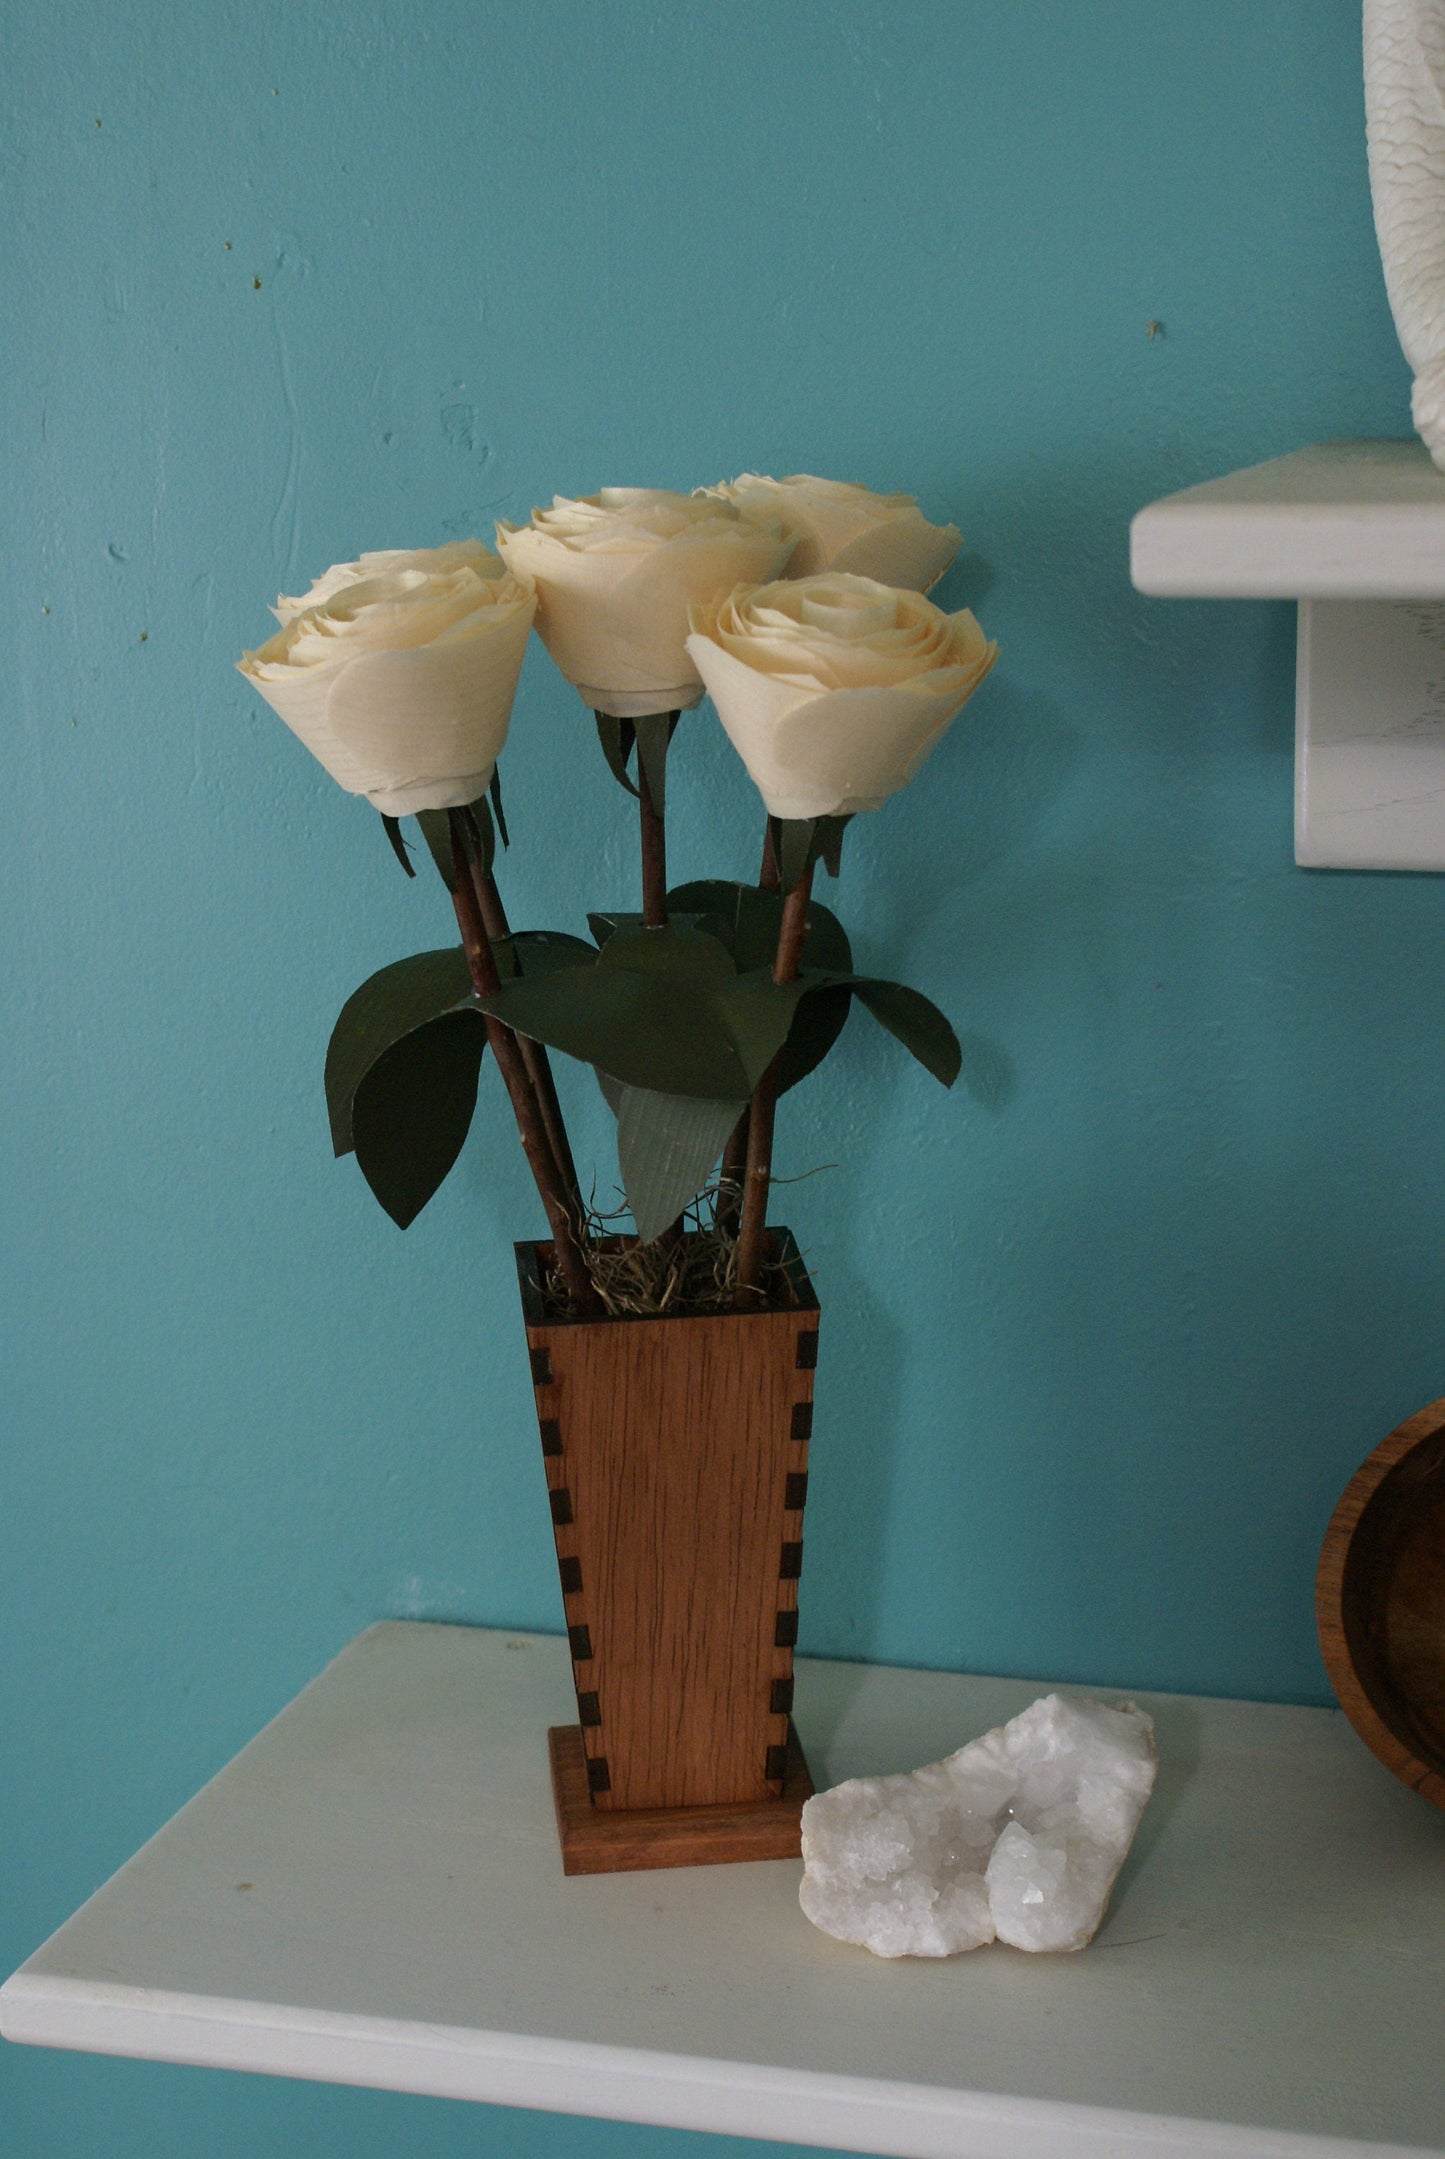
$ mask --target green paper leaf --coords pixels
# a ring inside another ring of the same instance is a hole
[[[634,740],[633,722],[609,714],[593,712],[603,753],[614,776],[625,789],[636,797],[640,790],[629,775],[628,766]]]
[[[471,978],[463,951],[459,946],[413,955],[381,969],[360,986],[345,1003],[333,1030],[326,1057],[325,1086],[334,1150],[340,1156],[353,1148],[352,1111],[356,1092],[374,1063],[409,1033],[448,1012],[471,995]]]
[[[598,956],[595,947],[587,940],[568,933],[555,931],[524,931],[513,933],[511,939],[494,943],[494,950],[500,953],[502,942],[509,943],[515,956],[517,971],[528,977],[594,964]]]
[[[866,1005],[876,1019],[945,1087],[951,1087],[961,1066],[961,1052],[953,1028],[940,1009],[920,993],[898,982],[855,976],[847,979],[847,987]]]
[[[852,813],[821,818],[817,822],[816,844],[818,856],[833,879],[840,875],[843,834],[851,819]]]
[[[653,810],[661,818],[665,813],[665,787],[668,748],[681,714],[673,711],[637,717],[631,723],[636,740],[640,770],[645,774]]]
[[[473,1114],[486,1033],[484,1010],[475,998],[464,953],[457,947],[410,956],[375,973],[346,1003],[333,1031],[326,1062],[326,1090],[334,1149],[339,1156],[354,1150],[369,1185],[392,1219],[404,1229],[427,1202],[456,1160]],[[498,969],[505,982],[541,981],[594,965],[597,955],[587,941],[562,932],[526,931],[493,943]]]
[[[483,875],[489,876],[493,870],[496,846],[496,834],[487,798],[483,795],[460,810],[448,812],[460,825],[465,849],[470,859],[480,867]]]
[[[774,847],[780,873],[783,894],[789,893],[803,875],[811,858],[818,821],[814,819],[779,819],[773,820]]]
[[[836,1043],[847,1022],[851,1008],[851,992],[845,987],[817,988],[808,991],[798,1002],[780,1059],[778,1085],[780,1094],[790,1091],[822,1063]]]
[[[697,880],[678,887],[668,895],[669,910],[675,920],[684,911],[726,941],[740,970],[747,971],[773,963],[783,911],[782,895],[752,885],[719,880]],[[797,1005],[782,1056],[779,1077],[780,1092],[786,1092],[811,1073],[832,1049],[848,1018],[851,993],[844,988],[825,993],[820,989],[805,996]],[[810,901],[802,959],[804,967],[846,974],[852,971],[852,954],[846,931],[835,915],[815,899]]]
[[[666,1230],[703,1188],[746,1104],[745,1100],[717,1101],[691,1096],[676,1096],[628,1086],[621,1088],[618,1103],[618,1148],[621,1179],[641,1242],[649,1242]]]
[[[474,1007],[446,1013],[403,1036],[373,1063],[355,1090],[351,1108],[351,1135],[358,1163],[375,1197],[399,1228],[405,1229],[428,1202],[455,1163],[468,1131],[475,1106],[480,1066],[487,1039],[482,1016]]]
[[[712,933],[723,938],[740,973],[773,963],[784,909],[782,895],[756,886],[727,880],[696,880],[678,886],[668,893],[667,904],[672,919],[686,916],[715,923]],[[810,900],[802,959],[804,966],[848,972],[852,970],[852,953],[847,934],[837,916],[816,900]]]
[[[456,890],[456,876],[449,813],[444,810],[425,810],[417,813],[417,821],[436,867],[449,892]]]
[[[720,940],[676,923],[665,929],[618,929],[606,943],[593,966],[568,969],[539,980],[510,981],[484,1005],[519,1031],[606,1071],[625,1083],[665,1093],[734,1101],[748,1096],[785,1038],[799,985],[786,993],[758,976],[738,977]]]
[[[496,827],[501,839],[504,850],[509,850],[510,842],[503,807],[499,765],[494,767],[489,787],[490,800],[495,819]]]
[[[643,918],[640,912],[596,911],[589,913],[587,919],[596,944],[600,947],[619,929],[642,927]]]
[[[670,923],[663,927],[618,929],[598,954],[598,967],[625,969],[664,979],[698,985],[730,982],[737,972],[727,947],[721,940],[686,924]]]
[[[410,860],[407,845],[401,833],[399,822],[396,818],[382,813],[382,822],[389,843],[395,856],[408,877],[415,878],[416,871]]]

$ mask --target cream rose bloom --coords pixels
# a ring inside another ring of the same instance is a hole
[[[736,590],[724,601],[692,610],[688,650],[715,703],[722,723],[773,816],[802,819],[874,809],[910,780],[956,713],[992,668],[998,653],[968,610],[948,616],[920,594],[854,575],[830,573]]]
[[[416,571],[430,577],[444,576],[460,568],[470,567],[482,578],[497,577],[499,556],[478,539],[464,539],[428,549],[371,551],[354,560],[332,566],[300,597],[279,596],[272,611],[283,627],[298,614],[326,604],[349,586],[404,571]]]
[[[479,542],[469,541],[431,550],[377,552],[331,568],[300,600],[278,599],[279,632],[239,662],[241,671],[344,789],[367,797],[382,813],[395,816],[470,803],[484,792],[507,734],[513,700],[536,604],[535,590]]]
[[[591,709],[628,718],[694,706],[704,689],[686,653],[689,607],[715,601],[738,584],[759,582],[779,576],[793,547],[776,514],[755,518],[725,500],[648,489],[607,488],[580,501],[558,497],[524,526],[498,524],[497,545],[511,570],[536,582],[538,597],[536,629],[560,669]]]
[[[754,515],[778,517],[798,541],[787,568],[790,577],[805,577],[832,570],[870,577],[886,584],[926,592],[937,582],[957,554],[962,537],[955,525],[935,526],[923,517],[912,495],[880,495],[862,486],[801,474],[779,480],[747,473],[710,491]]]

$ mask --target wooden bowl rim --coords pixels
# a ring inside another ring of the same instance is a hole
[[[1336,1505],[1325,1534],[1316,1577],[1316,1618],[1321,1652],[1331,1684],[1351,1725],[1377,1758],[1405,1784],[1436,1804],[1445,1807],[1445,1772],[1419,1758],[1383,1718],[1363,1686],[1350,1655],[1344,1605],[1344,1584],[1354,1537],[1371,1502],[1401,1462],[1418,1447],[1445,1431],[1445,1397],[1440,1397],[1404,1421],[1382,1440],[1355,1472]]]

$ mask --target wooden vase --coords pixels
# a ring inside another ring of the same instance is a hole
[[[516,1247],[539,1425],[580,1720],[548,1734],[564,1868],[569,1874],[798,1855],[800,1809],[812,1788],[789,1718],[819,1310],[790,1232],[770,1232],[791,1286],[791,1301],[754,1312],[581,1321],[546,1317],[541,1286],[549,1246]]]

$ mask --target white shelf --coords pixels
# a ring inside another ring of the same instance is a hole
[[[1418,440],[1323,443],[1174,494],[1139,511],[1130,528],[1133,584],[1147,595],[1180,598],[1296,598],[1299,602],[1296,690],[1295,855],[1301,866],[1383,870],[1445,870],[1445,479]]]
[[[934,2159],[1342,2159],[1399,2146],[1445,2152],[1445,1817],[1389,1778],[1334,1712],[1165,1697],[1148,1700],[1160,1725],[1162,1776],[1103,1934],[1080,1957],[1036,1958],[998,1947],[946,1962],[885,1963],[821,1937],[797,1910],[797,1862],[564,1879],[551,1816],[544,1727],[570,1717],[570,1670],[560,1639],[388,1623],[369,1630],[0,1989],[0,2030],[29,2042]],[[796,1719],[819,1781],[931,1759],[1019,1709],[1040,1690],[1027,1683],[802,1661]]]
[[[1445,597],[1445,480],[1419,441],[1356,441],[1321,444],[1203,483],[1155,502],[1135,515],[1131,528],[1131,574],[1137,589],[1153,596],[1219,598],[1424,599]]]

